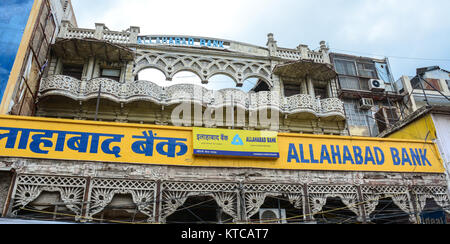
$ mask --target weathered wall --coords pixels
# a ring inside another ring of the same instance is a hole
[[[0,209],[3,213],[4,206],[5,207],[8,196],[9,191],[11,186],[11,181],[13,176],[12,173],[8,172],[0,172]]]

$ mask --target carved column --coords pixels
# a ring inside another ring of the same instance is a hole
[[[309,76],[308,75],[306,79],[308,90],[308,94],[315,98],[316,97],[315,94],[313,82],[311,77]]]

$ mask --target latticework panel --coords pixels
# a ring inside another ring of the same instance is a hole
[[[385,185],[373,185],[371,186],[361,186],[361,190],[364,201],[365,211],[365,215],[368,217],[375,210],[381,199],[391,198],[394,204],[398,206],[401,210],[410,215],[410,221],[413,222],[415,221],[414,212],[410,198],[407,186]]]
[[[244,195],[246,215],[245,217],[247,220],[258,212],[260,208],[264,203],[267,197],[274,197],[279,196],[287,199],[294,207],[302,210],[304,206],[303,201],[304,193],[302,185],[280,184],[245,184],[243,188],[244,188]]]
[[[178,208],[182,206],[189,197],[196,196],[208,196],[212,197],[223,211],[232,217],[234,221],[237,221],[239,217],[239,208],[238,185],[230,183],[206,183],[184,182],[163,182],[161,187],[162,195],[161,211],[160,216],[160,221],[164,223],[169,216],[175,212]]]
[[[75,213],[76,217],[79,218],[83,212],[81,211],[87,180],[84,178],[74,177],[52,176],[28,175],[18,175],[16,183],[16,187],[13,199],[13,214],[16,214],[18,210],[24,208],[39,197],[44,192],[60,192],[60,198],[68,209]]]
[[[313,219],[313,215],[319,213],[326,204],[327,198],[332,197],[339,197],[346,207],[357,215],[359,220],[361,217],[361,213],[358,201],[358,195],[356,186],[352,185],[308,185],[308,199],[311,209],[311,216]]]
[[[148,216],[147,222],[154,222],[155,218],[154,214],[156,187],[156,183],[151,181],[116,179],[93,179],[92,181],[87,216],[90,217],[104,210],[104,208],[110,204],[116,194],[131,194],[133,203],[136,204],[138,211]]]
[[[418,200],[418,211],[421,212],[425,209],[427,199],[433,199],[436,203],[436,204],[442,208],[448,213],[450,214],[450,202],[448,193],[447,188],[446,186],[414,186],[412,189],[412,194],[414,194]]]

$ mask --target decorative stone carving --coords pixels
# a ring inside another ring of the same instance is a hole
[[[410,221],[415,223],[415,218],[414,213],[412,207],[408,190],[407,186],[382,185],[374,186],[365,186],[361,186],[361,191],[363,196],[365,209],[365,215],[368,219],[370,215],[375,209],[378,204],[380,199],[391,198],[394,204],[398,206],[401,210],[410,215]]]
[[[340,99],[336,98],[330,98],[322,100],[321,101],[321,108],[322,112],[327,113],[333,112],[341,114],[345,114],[344,109],[343,103]]]
[[[117,179],[101,179],[97,178],[92,180],[91,195],[88,207],[87,217],[90,218],[104,209],[113,199],[114,195],[119,194],[131,194],[133,202],[136,204],[138,211],[148,216],[148,222],[154,222],[154,210],[155,198],[156,184],[152,181],[125,180]]]
[[[49,176],[25,175],[19,175],[17,181],[13,202],[13,215],[20,209],[25,207],[30,203],[37,199],[43,192],[59,192],[62,200],[67,208],[74,212],[78,219],[81,215],[81,206],[83,201],[83,197],[86,185],[86,178],[80,178],[71,177]]]
[[[232,78],[237,84],[242,84],[242,82],[249,78],[256,77],[265,80],[271,86],[273,85],[270,78],[271,70],[269,61],[260,61],[256,62],[251,60],[243,59],[232,59],[222,58],[219,56],[200,56],[187,54],[183,55],[174,53],[165,53],[153,51],[139,51],[136,59],[137,67],[135,68],[134,75],[135,75],[140,71],[147,68],[155,68],[161,70],[165,75],[167,80],[171,80],[175,74],[181,71],[190,71],[198,75],[202,81],[207,81],[213,76],[219,74],[225,74]]]
[[[311,217],[314,218],[313,216],[321,211],[326,202],[328,197],[339,197],[346,207],[357,215],[360,222],[362,220],[361,213],[360,209],[358,205],[358,196],[356,187],[352,185],[309,185],[308,188],[309,200],[311,208]]]
[[[236,184],[224,183],[205,183],[183,182],[163,182],[161,187],[162,193],[162,200],[160,218],[160,222],[164,223],[166,221],[167,217],[174,213],[179,207],[183,205],[188,198],[192,196],[209,196],[213,198],[223,211],[232,217],[234,222],[238,221],[239,211],[239,204],[237,186]]]
[[[212,91],[198,85],[184,84],[180,84],[167,87],[161,87],[149,81],[138,81],[122,84],[114,80],[102,78],[97,78],[87,82],[86,87],[83,91],[73,88],[78,85],[70,86],[64,85],[58,88],[55,85],[54,79],[79,84],[81,81],[65,76],[55,75],[42,80],[40,91],[41,97],[52,95],[59,95],[68,97],[75,100],[84,101],[97,97],[100,83],[102,84],[102,88],[101,97],[109,99],[118,103],[128,103],[139,100],[152,102],[163,106],[167,106],[184,102],[194,102],[209,107],[217,108],[231,105],[231,102],[245,110],[259,110],[269,108],[274,108],[284,114],[310,113],[318,117],[325,117],[337,115],[345,119],[343,103],[337,98],[326,99],[321,101],[307,94],[301,94],[281,99],[279,91],[266,91],[255,93],[246,93],[237,89],[225,89],[217,91]]]
[[[448,196],[446,187],[442,186],[414,186],[412,190],[412,192],[416,197],[417,198],[419,203],[417,207],[418,207],[418,212],[422,212],[425,208],[427,199],[433,199],[436,203],[439,206],[443,208],[446,212],[450,214],[450,210],[445,206],[448,206],[449,200],[449,196]]]
[[[276,184],[244,184],[244,194],[246,214],[245,219],[247,220],[258,212],[261,206],[264,202],[267,197],[279,197],[286,198],[296,208],[304,210],[303,199],[304,194],[302,185]]]

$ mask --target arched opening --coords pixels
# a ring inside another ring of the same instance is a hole
[[[208,83],[205,87],[210,90],[216,90],[214,91],[225,89],[237,89],[247,93],[251,92],[270,91],[270,87],[268,83],[261,79],[255,77],[247,78],[243,83],[242,87],[238,87],[236,83],[230,76],[223,74],[216,74],[209,79]]]
[[[166,218],[166,223],[169,224],[219,224],[232,223],[234,219],[229,215],[225,213],[212,197],[208,196],[192,196],[187,199],[184,204],[178,208],[175,212]]]
[[[305,222],[304,217],[303,208],[299,209],[294,207],[289,201],[286,197],[278,196],[280,197],[271,197],[267,197],[257,213],[250,217],[250,222],[254,223],[273,224],[296,224]]]
[[[93,216],[95,222],[106,223],[110,222],[111,223],[146,223],[149,217],[139,211],[137,205],[133,202],[131,194],[115,194],[111,202],[100,212]],[[153,204],[152,202],[147,204]]]
[[[436,203],[432,198],[427,198],[426,200],[426,204],[420,214],[421,222],[423,224],[447,224],[447,217],[445,212],[443,208]]]
[[[202,86],[201,78],[196,74],[194,72],[188,71],[181,71],[174,75],[174,76],[172,79],[172,81],[168,81],[168,84],[169,86],[179,84],[191,84],[198,85]]]
[[[357,219],[358,216],[345,205],[339,197],[331,197],[326,199],[326,205],[322,207],[322,210],[318,213],[314,215],[314,218],[318,224],[355,224],[360,222]]]
[[[370,215],[370,221],[375,224],[411,224],[409,217],[410,217],[409,213],[406,213],[397,206],[391,198],[386,198],[384,199],[380,199],[378,204],[376,208]]]
[[[164,86],[167,85],[166,77],[164,73],[158,69],[154,68],[147,68],[140,71],[139,71],[135,78],[135,80],[141,80],[150,81],[160,86]]]
[[[216,74],[218,75],[213,75],[213,76],[209,78],[208,83],[205,87],[210,90],[214,90],[215,91],[219,90],[232,88],[235,89],[239,89],[236,85],[236,83],[230,76],[222,74]]]
[[[270,91],[270,87],[268,83],[265,81],[261,79],[257,78],[248,78],[243,82],[243,86],[239,89],[241,90],[248,93],[249,92],[255,92]]]
[[[62,200],[59,192],[49,192],[43,191],[38,198],[28,204],[27,206],[19,208],[16,213],[18,218],[30,220],[51,221],[57,221],[74,222],[76,219],[76,213],[67,208],[65,204]],[[30,193],[25,192],[25,197]]]

